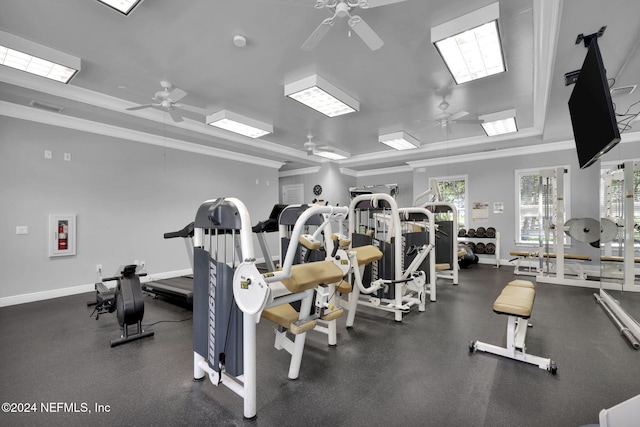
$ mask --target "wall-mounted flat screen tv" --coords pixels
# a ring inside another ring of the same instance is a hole
[[[595,35],[591,40],[588,51],[568,103],[580,168],[583,169],[591,165],[620,141],[620,134],[611,98],[605,69]]]

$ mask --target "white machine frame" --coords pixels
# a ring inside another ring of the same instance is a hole
[[[624,194],[624,241],[623,272],[624,276],[622,284],[622,289],[633,290],[637,290],[638,287],[635,282],[634,213],[634,172],[636,165],[634,162],[629,161],[620,166],[623,170]],[[610,294],[605,291],[603,282],[601,278],[599,292],[594,294],[595,299],[602,307],[605,312],[615,324],[620,332],[635,350],[640,348],[640,326],[636,320],[626,312],[619,302],[612,298]],[[607,244],[605,244],[605,253],[607,250]]]

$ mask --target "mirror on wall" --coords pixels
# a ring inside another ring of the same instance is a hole
[[[640,349],[640,326],[633,316],[638,314],[625,311],[625,302],[627,295],[631,297],[629,302],[633,302],[639,289],[636,280],[636,261],[640,261],[637,254],[640,250],[640,192],[638,188],[640,180],[640,168],[638,162],[631,161],[615,164],[600,164],[600,245],[601,251],[600,274],[600,290],[594,296],[620,333],[634,349]]]

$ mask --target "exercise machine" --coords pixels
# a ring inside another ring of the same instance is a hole
[[[193,276],[181,276],[171,278],[155,280],[147,282],[142,285],[142,290],[153,295],[157,295],[191,306],[193,302]],[[194,222],[188,224],[182,229],[177,231],[164,233],[164,239],[183,238],[185,243],[191,266],[193,267],[193,246],[192,242],[194,230]]]
[[[256,339],[257,323],[264,317],[277,323],[275,347],[291,354],[288,378],[298,379],[307,331],[315,326],[316,318],[311,311],[313,304],[313,292],[320,284],[335,283],[342,279],[342,270],[331,260],[292,265],[299,240],[304,240],[303,227],[309,217],[319,213],[346,215],[347,209],[327,206],[313,206],[302,213],[293,231],[291,244],[286,254],[281,270],[260,274],[254,256],[252,227],[246,206],[237,198],[219,198],[203,202],[197,211],[194,227],[194,293],[193,316],[194,380],[204,380],[207,374],[214,385],[224,385],[243,398],[243,414],[246,419],[255,419],[257,408],[257,349]],[[289,303],[301,301],[301,311],[295,312]]]
[[[334,262],[342,271],[345,276],[349,273],[349,259],[344,249],[350,244],[343,232],[343,222],[346,218],[346,214],[334,214],[320,213],[310,216],[304,225],[304,234],[305,238],[301,240],[297,250],[294,255],[294,264],[306,263],[326,260]],[[335,283],[322,284],[315,289],[314,310],[318,317],[314,331],[327,334],[328,345],[332,346],[337,344],[337,319],[343,315],[344,309],[339,305],[338,294],[351,292],[351,285],[342,280]],[[282,254],[286,254],[292,242],[292,235],[300,215],[312,205],[288,205],[282,210],[278,220],[280,243],[281,263],[283,263]]]
[[[126,265],[119,268],[118,276],[106,278],[95,284],[96,294],[96,301],[87,303],[88,306],[96,305],[91,315],[95,315],[97,321],[100,314],[116,312],[117,319],[122,331],[121,337],[110,341],[110,346],[113,347],[143,338],[153,336],[154,331],[146,331],[142,329],[142,321],[144,314],[144,302],[139,277],[146,275],[140,266],[134,265]],[[107,287],[104,282],[116,281],[116,286],[112,288]],[[129,327],[135,325],[136,329],[134,333],[130,333]]]
[[[341,305],[349,310],[345,326],[353,327],[357,305],[362,305],[394,313],[395,321],[402,321],[403,314],[409,312],[412,306],[418,306],[419,311],[426,311],[426,296],[430,295],[432,302],[436,299],[435,274],[435,256],[429,256],[435,245],[435,231],[432,214],[425,209],[409,208],[402,210],[402,214],[392,196],[382,193],[376,194],[361,194],[352,200],[349,207],[349,233],[352,247],[346,250],[350,262],[349,279],[352,289],[347,303],[341,300]]]
[[[441,201],[435,180],[430,180],[430,188],[414,198],[413,205],[419,207],[426,208],[434,214],[434,218],[437,234],[435,251],[436,255],[436,268],[438,277],[447,280],[451,280],[453,285],[458,285],[459,281],[459,265],[457,261],[461,255],[458,247],[457,236],[459,224],[458,223],[458,212],[456,207],[453,203]],[[418,202],[429,195],[431,200],[423,203]]]

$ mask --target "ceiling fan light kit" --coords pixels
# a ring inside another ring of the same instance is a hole
[[[493,136],[516,132],[518,131],[516,120],[516,110],[514,109],[479,116],[479,119],[483,121],[481,124],[487,136]]]
[[[506,71],[506,67],[501,42],[498,23],[499,13],[499,3],[497,2],[437,26],[431,29],[431,40],[437,50],[442,57],[456,84],[460,84]]]
[[[407,133],[403,131],[384,134],[379,135],[379,142],[384,144],[396,150],[402,150],[415,149],[420,147],[420,141]]]
[[[206,117],[206,122],[208,125],[220,128],[252,138],[257,138],[273,132],[273,126],[269,124],[226,110],[222,110]]]
[[[333,117],[354,112],[359,110],[359,102],[318,75],[312,75],[284,86],[284,95],[297,101],[329,117]]]
[[[81,69],[81,59],[76,57],[5,32],[0,31],[0,64],[15,69],[63,83],[67,84]]]

